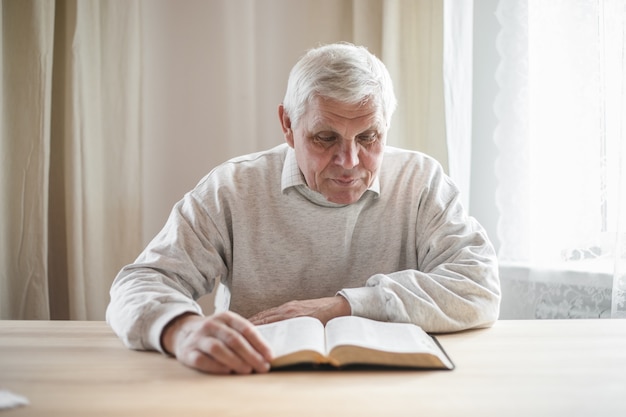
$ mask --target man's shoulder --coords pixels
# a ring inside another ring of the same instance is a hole
[[[220,165],[233,165],[260,164],[284,161],[285,155],[288,149],[288,145],[285,142],[272,148],[265,150],[246,154],[231,158],[222,164]]]
[[[272,172],[275,171],[281,172],[282,168],[288,148],[288,144],[281,144],[266,150],[246,154],[234,157],[216,166],[208,175],[211,176],[218,176],[225,175],[230,176],[242,171],[255,170]]]
[[[258,152],[254,152],[243,155],[237,156],[226,161],[225,163],[237,163],[254,161],[259,159],[277,157],[284,157],[285,153],[286,153],[289,146],[285,143],[281,143],[280,145],[277,145],[272,148],[266,149]]]
[[[269,186],[268,178],[273,178],[280,183],[280,176],[288,148],[288,144],[282,144],[263,151],[256,152],[234,157],[220,164],[211,170],[197,185],[196,191],[205,190],[214,187],[224,187],[236,189],[251,187],[258,187],[260,183],[265,183],[264,187]]]

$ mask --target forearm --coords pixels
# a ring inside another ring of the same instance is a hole
[[[366,287],[342,290],[342,293],[350,303],[354,315],[385,321],[412,322],[431,332],[444,332],[457,331],[469,328],[490,326],[498,318],[500,297],[498,286],[492,284],[482,285],[468,279],[459,280],[449,277],[424,274],[418,271],[402,271],[397,273],[387,275],[379,274],[369,278]]]
[[[440,197],[429,200],[433,206],[428,210],[426,202],[423,209],[430,214],[420,217],[416,227],[416,268],[389,273],[372,275],[363,288],[346,289],[341,292],[349,301],[354,314],[385,321],[403,321],[412,322],[431,332],[447,332],[491,325],[499,316],[500,290],[497,256],[483,228],[472,218],[466,216],[458,200],[458,193],[452,191],[453,199]]]
[[[200,306],[176,284],[154,274],[127,274],[123,270],[115,280],[111,288],[111,300],[106,313],[106,320],[127,347],[139,350],[151,350],[162,351],[161,337],[164,327],[175,318],[185,313],[203,314]]]
[[[221,247],[219,242],[209,242],[204,238],[205,234],[213,236],[220,235],[214,230],[204,230],[202,234],[192,229],[193,219],[199,217],[194,199],[188,195],[183,201],[175,206],[167,223],[162,230],[144,250],[134,263],[123,268],[113,282],[110,293],[111,301],[107,310],[107,321],[128,347],[135,349],[162,351],[161,334],[166,325],[176,317],[186,313],[202,314],[202,309],[195,300],[215,289],[217,277],[225,275],[225,267],[222,261]]]

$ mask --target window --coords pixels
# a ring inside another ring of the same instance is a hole
[[[497,4],[497,84],[493,107],[496,119],[492,137],[495,143],[495,162],[497,223],[495,227],[500,259],[504,265],[522,265],[526,268],[541,270],[535,276],[570,278],[580,284],[585,272],[597,277],[599,272],[613,281],[609,284],[613,316],[626,317],[626,102],[625,93],[626,55],[625,48],[626,2],[619,0],[574,0],[562,1],[526,0],[514,1],[500,0]],[[481,111],[477,106],[476,95],[482,94],[475,81],[474,112]],[[472,199],[481,184],[472,180]],[[473,162],[472,173],[480,169]],[[478,134],[474,125],[474,141]],[[475,53],[475,78],[477,65]]]

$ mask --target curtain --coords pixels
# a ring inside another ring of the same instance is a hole
[[[443,52],[442,69],[444,94],[446,141],[448,152],[449,175],[457,185],[461,191],[462,202],[466,208],[470,209],[470,187],[472,144],[473,56],[473,1],[444,0],[443,11]]]
[[[390,144],[400,147],[422,151],[436,158],[447,171],[449,162],[446,140],[446,129],[443,70],[444,64],[443,50],[444,46],[443,21],[444,2],[440,0],[410,1],[383,1],[382,55],[379,55],[389,69],[394,85],[399,104],[389,135]]]
[[[51,98],[52,48],[54,21],[54,4],[50,2],[34,2],[2,1],[0,28],[2,34],[1,53],[2,97],[0,101],[0,147],[0,203],[2,212],[0,234],[0,263],[2,270],[0,278],[0,318],[19,317],[47,317],[49,313],[47,272],[47,232],[48,184],[41,179],[47,176],[50,151],[50,108],[48,104]]]
[[[41,319],[102,319],[108,300],[108,290],[114,276],[121,266],[131,260],[139,248],[140,234],[137,225],[140,221],[140,119],[139,2],[59,1],[2,0],[2,105],[0,113],[2,119],[1,210],[0,318]]]
[[[276,109],[282,99],[289,69],[307,49],[328,42],[347,41],[365,45],[388,64],[400,101],[388,143],[430,153],[447,166],[442,67],[443,0],[373,0],[222,0],[177,2],[166,0],[2,0],[0,25],[2,87],[0,145],[0,319],[103,319],[111,283],[121,266],[132,261],[163,224],[173,204],[212,168],[231,156],[263,149],[282,142]]]
[[[498,183],[496,197],[499,210],[498,235],[500,242],[499,255],[502,263],[524,268],[533,291],[525,291],[515,286],[516,295],[535,308],[537,317],[554,318],[592,315],[626,317],[626,252],[624,244],[626,233],[626,180],[625,94],[626,62],[625,44],[626,3],[619,0],[578,0],[566,2],[549,2],[533,0],[511,2],[500,0],[496,14],[502,28],[497,40],[500,62],[496,76],[500,90],[494,106],[499,122],[494,136],[499,152],[496,168]],[[611,277],[608,285],[603,277]]]

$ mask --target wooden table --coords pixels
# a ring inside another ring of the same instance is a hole
[[[104,322],[0,321],[0,388],[25,396],[30,401],[29,405],[0,412],[0,417],[27,416],[276,416],[507,416],[621,416],[626,416],[626,320],[600,320],[534,321],[500,321],[492,328],[438,336],[439,340],[458,367],[453,371],[343,370],[339,371],[304,370],[245,376],[216,376],[201,374],[157,353],[128,351]]]

